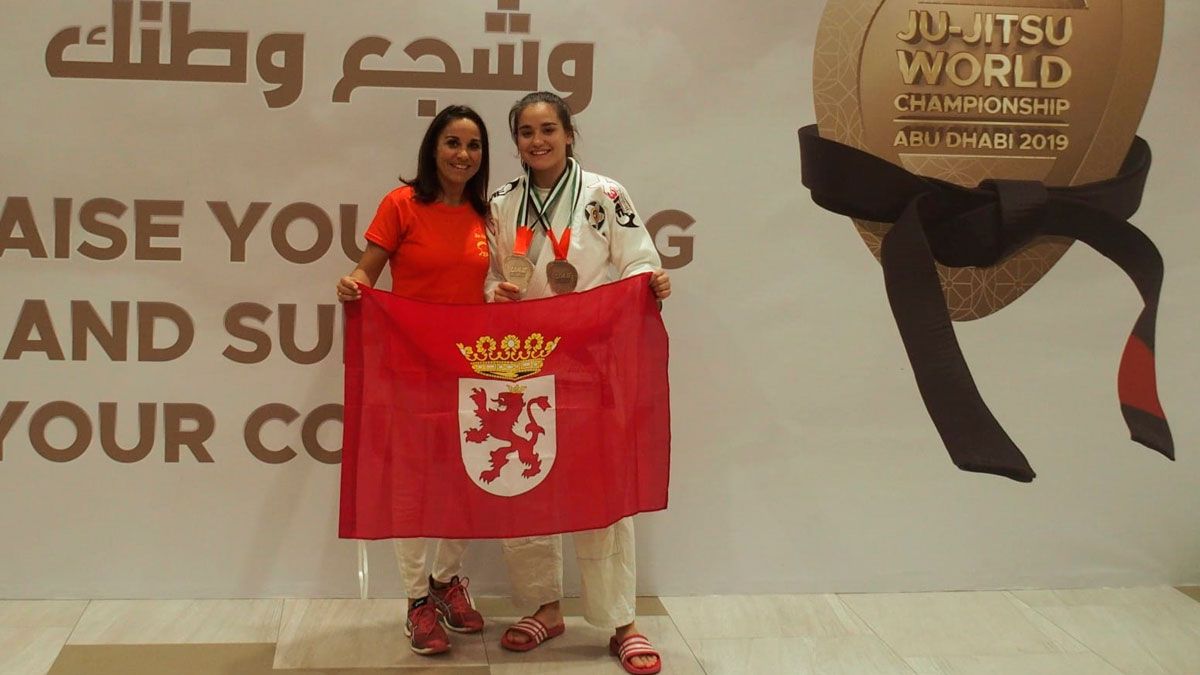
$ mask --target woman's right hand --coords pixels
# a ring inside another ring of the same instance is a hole
[[[519,288],[514,284],[510,282],[501,282],[493,292],[492,302],[515,302],[520,300],[521,292]]]
[[[359,288],[360,281],[351,276],[344,276],[337,283],[337,298],[340,302],[355,301],[361,299],[361,292]]]

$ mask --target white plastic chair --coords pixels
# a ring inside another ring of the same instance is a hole
[[[360,599],[367,600],[369,593],[369,563],[365,540],[358,540],[358,576],[360,592]]]

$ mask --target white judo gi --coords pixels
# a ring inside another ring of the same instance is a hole
[[[625,188],[612,179],[582,170],[578,200],[570,192],[559,198],[549,214],[555,236],[560,239],[570,223],[572,231],[566,260],[579,271],[578,292],[618,280],[661,268],[661,259]],[[631,518],[627,517],[604,529],[573,533],[581,576],[585,620],[601,628],[613,628],[634,622],[636,575],[634,528]],[[516,604],[524,610],[562,599],[562,544],[560,535],[508,539],[501,541]],[[502,264],[512,254],[523,200],[527,197],[524,175],[499,188],[491,197],[487,237],[491,262],[484,288],[487,298],[504,279]],[[546,274],[546,264],[556,258],[550,238],[538,233],[528,254],[535,267],[524,299],[552,297]],[[531,225],[537,222],[531,207],[529,221]],[[568,171],[572,170],[573,159],[568,161]]]

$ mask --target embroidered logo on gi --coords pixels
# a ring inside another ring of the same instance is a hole
[[[606,215],[602,206],[596,201],[590,201],[585,206],[584,212],[588,222],[597,230],[601,230],[606,220]]]
[[[561,338],[546,341],[542,334],[534,333],[522,340],[510,334],[498,341],[488,336],[480,337],[473,347],[458,343],[458,348],[475,372],[490,379],[460,378],[459,383],[459,425],[463,464],[472,481],[482,489],[497,496],[510,497],[528,492],[544,480],[552,468],[556,454],[555,380],[553,375],[535,377]]]
[[[494,199],[509,193],[516,187],[520,179],[515,179],[505,184],[492,193],[489,199]]]

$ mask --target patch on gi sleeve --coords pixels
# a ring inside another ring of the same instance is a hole
[[[590,201],[585,206],[585,214],[588,223],[592,225],[597,230],[601,230],[606,222],[606,215],[603,207],[598,201]]]
[[[614,206],[617,224],[623,227],[632,228],[640,227],[637,221],[636,214],[629,203],[627,203],[622,195],[618,193],[614,199]]]

